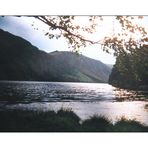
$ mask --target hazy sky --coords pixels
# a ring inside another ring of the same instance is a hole
[[[47,36],[43,35],[45,34],[45,31],[43,30],[48,30],[48,26],[37,20],[33,18],[29,17],[16,17],[7,16],[3,17],[0,17],[0,28],[10,32],[13,34],[20,36],[29,41],[34,45],[38,47],[38,48],[47,52],[51,52],[56,50],[61,51],[69,51],[66,41],[63,39],[57,39],[59,40],[54,39],[50,40]],[[113,57],[113,55],[108,54],[102,51],[100,47],[97,45],[93,45],[95,46],[90,46],[84,49],[81,49],[82,54],[88,56],[88,57],[96,59],[108,64],[114,64],[115,62],[115,57]],[[33,29],[37,27],[39,28],[39,30]],[[35,26],[32,26],[32,24],[35,24]],[[102,32],[103,34],[103,31]]]

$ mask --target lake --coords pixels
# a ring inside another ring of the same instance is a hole
[[[42,111],[54,110],[56,111],[62,108],[74,111],[82,120],[88,119],[94,115],[104,116],[110,119],[113,123],[122,117],[129,119],[135,119],[140,122],[148,125],[148,92],[144,91],[130,91],[113,87],[111,85],[103,83],[81,83],[59,82],[43,82],[21,81],[0,81],[0,110],[15,109],[29,110]]]

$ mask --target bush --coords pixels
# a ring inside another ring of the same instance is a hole
[[[102,116],[103,117],[99,116],[101,117],[95,116],[94,116],[89,119],[84,121],[82,125],[83,130],[86,131],[94,131],[92,132],[97,131],[95,132],[99,131],[100,132],[111,131],[112,127],[112,125],[108,119]]]
[[[102,116],[103,117],[94,116],[80,123],[80,119],[75,113],[70,110],[66,110],[60,109],[57,113],[53,111],[41,112],[34,111],[16,110],[8,110],[0,111],[0,131],[3,132],[146,132],[148,131],[148,127],[143,125],[138,122],[134,120],[128,120],[124,118],[122,118],[113,125],[108,119]]]
[[[148,127],[145,126],[139,123],[138,121],[134,120],[127,120],[127,119],[123,117],[124,118],[122,118],[117,122],[116,123],[114,126],[114,131],[121,132],[147,132],[148,131]]]

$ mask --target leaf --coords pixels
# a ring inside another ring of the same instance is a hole
[[[46,34],[45,32],[45,36],[49,35],[48,31]]]

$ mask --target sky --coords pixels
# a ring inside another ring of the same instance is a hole
[[[11,33],[16,35],[22,37],[30,42],[41,50],[43,50],[47,52],[51,52],[56,50],[61,51],[68,51],[70,50],[65,40],[65,39],[62,38],[57,40],[58,39],[50,39],[46,36],[45,35],[46,31],[48,31],[48,26],[40,21],[34,18],[30,17],[20,17],[7,16],[3,17],[0,17],[0,28]],[[115,57],[111,54],[107,54],[107,53],[102,51],[101,47],[98,45],[92,45],[94,46],[89,46],[83,49],[81,47],[80,51],[82,54],[86,56],[94,59],[99,60],[106,64],[114,64],[115,62]],[[102,22],[104,22],[104,24],[100,25],[100,30],[94,34],[94,37],[98,37],[108,33],[113,29],[112,26],[114,22],[111,16],[108,16],[106,20]],[[82,18],[86,16],[81,16],[80,19]],[[35,29],[38,28],[38,30]],[[33,26],[31,25],[34,24]]]

